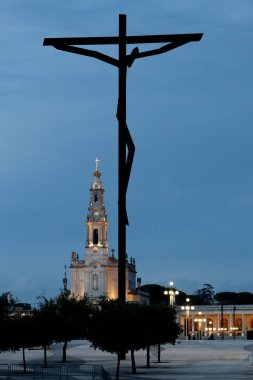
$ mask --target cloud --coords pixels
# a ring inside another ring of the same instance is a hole
[[[239,196],[234,202],[233,204],[235,208],[240,209],[245,209],[252,208],[253,206],[253,194],[246,194]]]

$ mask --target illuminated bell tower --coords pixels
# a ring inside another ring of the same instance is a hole
[[[93,180],[90,189],[90,198],[86,222],[86,239],[84,256],[84,260],[80,260],[78,254],[75,252],[72,253],[71,268],[71,294],[78,298],[84,295],[93,300],[97,300],[102,296],[112,298],[117,298],[117,280],[118,264],[117,260],[109,255],[108,242],[108,221],[104,201],[104,187],[101,181],[101,174],[99,170],[99,159],[95,160],[96,166],[93,175]]]
[[[97,300],[102,296],[115,300],[118,296],[118,261],[114,255],[114,249],[111,256],[109,253],[108,244],[108,221],[104,201],[104,188],[101,179],[101,174],[99,170],[99,159],[95,160],[96,166],[93,175],[93,180],[90,189],[90,197],[88,211],[86,221],[86,239],[84,257],[80,259],[77,252],[72,252],[70,269],[71,273],[71,295],[79,299],[85,295],[92,300]],[[129,262],[126,257],[126,298],[132,301],[135,300],[136,278],[136,271],[135,260],[131,257]]]
[[[86,254],[90,254],[90,253],[102,255],[108,255],[108,222],[105,208],[104,203],[104,188],[102,183],[100,179],[101,175],[98,165],[99,161],[96,157],[96,169],[93,175],[93,182],[90,189],[90,203],[89,205],[86,223]]]

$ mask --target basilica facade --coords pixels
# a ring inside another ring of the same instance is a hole
[[[104,200],[104,193],[105,189],[101,180],[101,174],[99,170],[99,160],[95,159],[96,165],[90,189],[90,198],[86,222],[86,240],[84,257],[80,259],[78,253],[72,251],[70,268],[71,278],[71,295],[77,298],[81,298],[85,295],[92,300],[97,300],[102,296],[115,300],[118,296],[118,261],[114,254],[114,250],[109,255],[108,238],[108,220]],[[131,257],[129,261],[126,257],[126,300],[138,302],[142,302],[143,295],[139,288],[140,286],[140,279],[137,279],[137,289],[136,286],[136,269],[135,260]]]

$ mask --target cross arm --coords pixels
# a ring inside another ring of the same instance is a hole
[[[54,43],[52,46],[59,50],[60,50],[81,55],[92,57],[100,60],[115,66],[117,67],[119,66],[118,61],[118,60],[113,58],[109,56],[94,50],[87,49],[81,48],[74,46],[66,45],[61,43],[61,44]]]
[[[162,54],[188,43],[192,41],[188,41],[184,40],[186,41],[173,42],[165,45],[159,48],[146,51],[140,53],[138,47],[134,49],[133,50],[130,55],[127,56],[127,63],[128,67],[131,67],[135,59],[137,59],[155,55]]]
[[[202,33],[195,33],[191,34],[176,34],[154,35],[130,36],[126,36],[125,39],[126,44],[151,43],[155,43],[176,42],[185,41],[189,42],[194,41],[200,41],[203,35]],[[43,44],[44,46],[61,45],[103,45],[107,44],[111,45],[114,44],[118,45],[120,38],[117,36],[111,36],[107,37],[84,37],[54,38],[45,38]]]

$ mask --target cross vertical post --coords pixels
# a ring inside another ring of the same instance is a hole
[[[118,74],[119,78],[118,87],[118,110],[117,115],[119,128],[118,129],[118,260],[119,268],[121,268],[118,273],[118,297],[121,302],[125,302],[126,296],[126,211],[126,180],[125,175],[126,167],[126,139],[125,135],[126,119],[126,78],[127,74],[126,53],[126,15],[119,15],[119,67]]]

